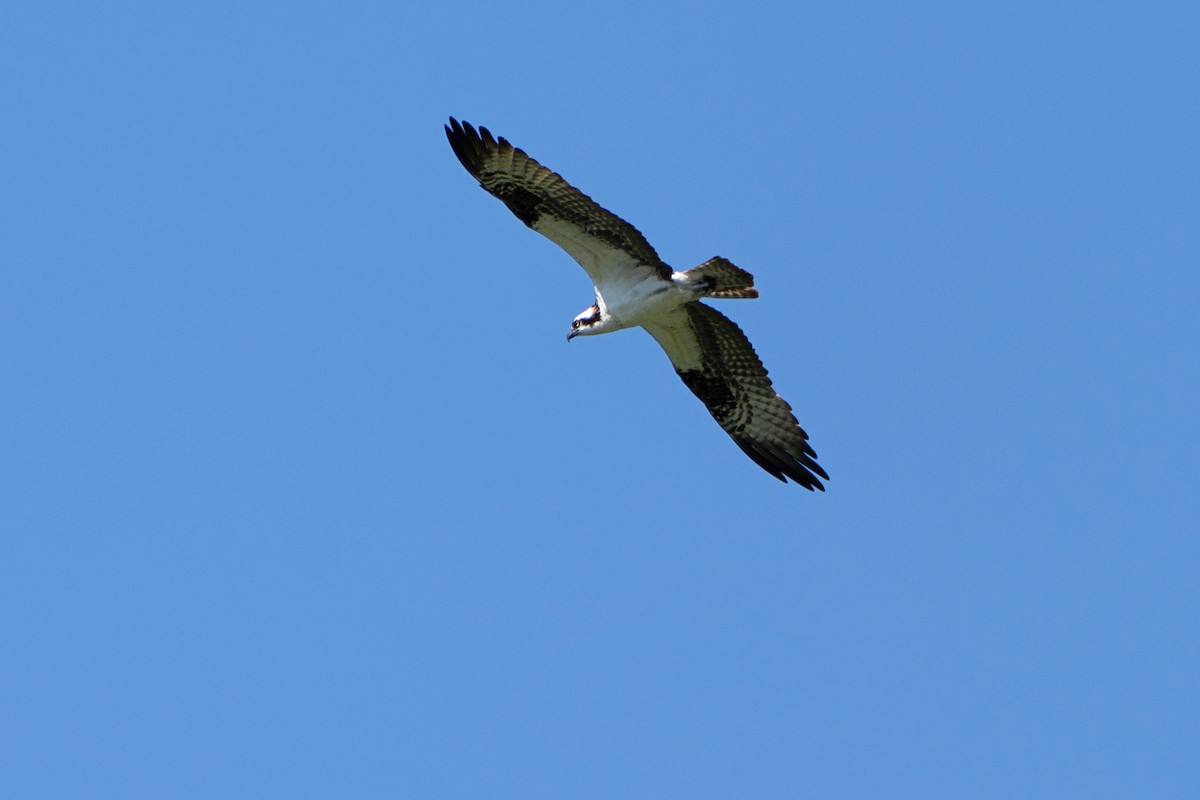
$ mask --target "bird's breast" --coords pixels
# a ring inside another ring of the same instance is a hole
[[[633,327],[658,317],[673,310],[691,298],[686,296],[673,283],[655,277],[608,288],[603,297],[608,313],[623,327]]]

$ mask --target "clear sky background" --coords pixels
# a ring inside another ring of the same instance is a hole
[[[0,15],[0,466],[0,795],[7,798],[599,798],[1200,797],[1200,504],[1197,492],[1200,250],[1200,4],[1180,3],[36,3],[9,4]],[[455,159],[441,129],[449,114],[492,128],[639,227],[671,265],[685,269],[718,254],[755,273],[762,299],[721,305],[748,333],[832,476],[825,495],[778,483],[738,452],[640,330],[566,343],[568,322],[593,301],[585,273],[476,186]]]

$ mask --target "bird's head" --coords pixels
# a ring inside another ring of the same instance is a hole
[[[567,337],[568,341],[579,335],[591,335],[602,332],[602,315],[598,303],[593,305],[575,317],[572,323]]]

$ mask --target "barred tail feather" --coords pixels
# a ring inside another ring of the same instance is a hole
[[[755,299],[759,297],[758,289],[751,287],[745,287],[741,288],[712,291],[707,294],[707,298],[718,299]]]
[[[722,257],[715,257],[684,273],[692,283],[703,286],[705,297],[716,299],[754,299],[760,295],[753,285],[754,278],[751,274]]]

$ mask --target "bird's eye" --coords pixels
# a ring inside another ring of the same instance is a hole
[[[581,325],[579,320],[575,320],[572,324],[572,328],[577,328]]]

